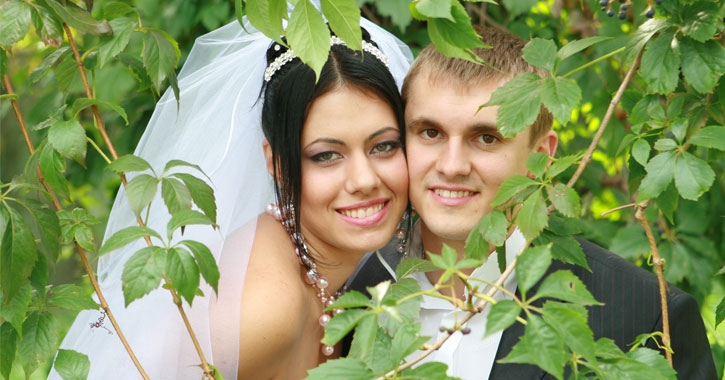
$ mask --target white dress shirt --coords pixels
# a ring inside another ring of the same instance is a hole
[[[470,334],[464,335],[459,330],[451,336],[440,349],[434,352],[417,365],[433,361],[443,362],[448,365],[447,375],[459,377],[464,380],[487,379],[492,369],[500,340],[502,335],[502,330],[483,338],[486,332],[486,321],[491,305],[489,305],[480,313],[476,315],[465,325],[471,329]],[[431,336],[429,344],[438,340],[445,334],[440,332],[440,327],[452,328],[456,320],[460,321],[468,313],[455,308],[453,304],[446,300],[425,295],[421,304],[420,320],[422,327],[421,336]],[[470,277],[495,282],[501,275],[496,254],[491,254],[484,264],[473,271]],[[525,243],[525,238],[517,228],[506,241],[506,259],[509,264]],[[421,253],[420,223],[416,223],[411,241],[410,252]],[[424,273],[415,273],[409,276],[416,279],[422,290],[428,290],[434,287]],[[511,292],[515,291],[517,285],[514,273],[504,283],[504,287]],[[486,293],[490,287],[485,284],[473,281],[472,285],[478,285],[480,293]],[[493,298],[497,300],[510,299],[499,291]],[[408,362],[420,355],[421,351],[416,351],[407,358]],[[468,298],[468,289],[464,293]],[[478,298],[474,298],[475,305]]]

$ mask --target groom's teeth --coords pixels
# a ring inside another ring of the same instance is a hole
[[[441,189],[435,189],[434,191],[436,195],[437,195],[448,198],[457,198],[469,196],[473,193],[469,191],[452,191]]]
[[[361,208],[352,210],[343,210],[342,213],[349,217],[356,218],[362,218],[373,215],[379,211],[383,208],[383,203],[377,205],[365,208]]]

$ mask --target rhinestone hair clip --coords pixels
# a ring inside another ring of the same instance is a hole
[[[265,70],[264,79],[265,82],[269,82],[273,75],[283,66],[297,57],[293,51],[294,50],[289,49],[276,58]],[[371,54],[379,60],[389,69],[389,59],[383,54],[381,50],[371,43],[366,41],[362,41],[362,50]],[[331,36],[330,41],[330,46],[341,45],[347,46],[343,40],[336,36]],[[280,45],[276,44],[275,43],[274,50],[280,50]]]

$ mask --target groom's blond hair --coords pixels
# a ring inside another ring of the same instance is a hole
[[[543,78],[549,77],[549,73],[525,61],[522,56],[522,50],[525,45],[524,41],[509,32],[493,28],[474,26],[483,43],[492,48],[475,48],[471,50],[487,64],[478,64],[462,59],[446,57],[442,54],[431,44],[424,48],[412,65],[403,85],[402,92],[403,101],[407,102],[412,84],[423,71],[431,82],[446,82],[464,88],[471,88],[492,80],[509,80],[519,74],[530,72],[537,74]],[[531,129],[530,144],[534,144],[542,135],[550,130],[553,120],[552,114],[542,105],[541,110]]]

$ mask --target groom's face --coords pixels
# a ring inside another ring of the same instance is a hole
[[[511,175],[527,173],[525,162],[528,156],[534,150],[529,143],[530,128],[513,138],[504,138],[498,130],[496,123],[497,107],[485,107],[478,111],[479,106],[487,102],[495,90],[506,81],[502,80],[492,80],[470,87],[455,84],[451,81],[444,79],[431,80],[426,72],[422,71],[414,80],[408,94],[405,112],[410,201],[423,220],[425,228],[440,238],[454,240],[464,240],[482,216],[492,210],[490,204],[503,181]]]

